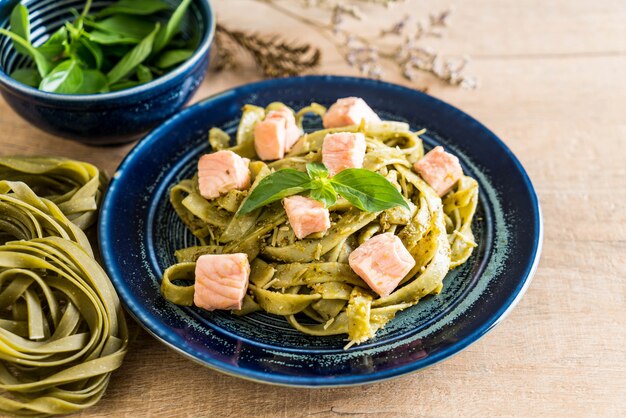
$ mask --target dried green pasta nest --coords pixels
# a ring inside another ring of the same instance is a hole
[[[102,192],[102,176],[94,166],[69,160],[13,157],[0,159],[0,172],[4,178],[23,181],[0,181],[0,229],[2,240],[0,247],[0,412],[21,416],[43,416],[76,412],[96,403],[105,392],[111,373],[121,365],[128,345],[128,331],[120,302],[105,272],[93,258],[93,251],[83,230],[94,222],[98,203]]]
[[[442,198],[410,168],[424,153],[420,132],[412,132],[406,123],[388,121],[315,131],[304,135],[284,158],[267,164],[258,160],[254,148],[253,127],[268,111],[285,105],[274,102],[266,108],[245,105],[236,137],[236,145],[228,149],[229,135],[215,128],[210,131],[209,142],[214,149],[227,149],[252,160],[250,167],[253,183],[249,191],[232,191],[220,198],[208,201],[199,194],[196,178],[185,180],[171,189],[170,200],[178,215],[200,242],[199,246],[179,250],[175,253],[179,263],[165,270],[161,290],[166,299],[178,304],[190,306],[193,302],[194,263],[203,254],[246,252],[251,263],[250,285],[241,310],[233,313],[240,315],[261,311],[284,316],[292,326],[303,333],[319,336],[347,334],[351,345],[369,340],[400,311],[414,305],[425,296],[439,293],[443,287],[443,281],[449,270],[466,262],[476,245],[472,231],[472,222],[478,202],[478,183],[466,175]],[[331,228],[324,233],[297,240],[289,224],[284,210],[278,201],[242,216],[234,215],[261,179],[278,169],[291,168],[304,171],[307,163],[320,162],[323,138],[330,132],[363,132],[368,146],[363,167],[385,176],[403,195],[411,210],[398,207],[379,212],[363,212],[341,198],[330,208]],[[377,296],[348,266],[348,254],[373,235],[387,232],[396,233],[417,263],[392,294],[385,297]],[[323,117],[325,109],[314,103],[295,114],[300,127],[305,114],[313,113]],[[301,321],[303,315],[319,323],[310,325]]]
[[[93,165],[88,163],[56,157],[0,157],[0,179],[7,181],[20,181],[25,183],[38,195],[56,204],[72,223],[84,230],[95,223],[97,210],[107,183],[106,176]]]

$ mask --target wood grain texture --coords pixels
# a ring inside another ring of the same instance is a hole
[[[626,3],[622,0],[524,0],[477,0],[457,2],[449,35],[432,43],[448,54],[466,53],[474,57],[469,70],[480,78],[480,89],[469,91],[446,87],[425,76],[417,85],[428,85],[430,93],[463,109],[489,127],[511,147],[527,169],[539,193],[545,224],[545,239],[542,260],[533,282],[520,304],[497,329],[455,357],[416,374],[366,387],[310,390],[274,387],[248,382],[207,370],[171,351],[135,326],[135,337],[123,368],[114,374],[105,398],[83,416],[140,416],[285,417],[300,416],[331,417],[339,415],[388,417],[495,416],[626,416],[626,150]],[[56,138],[32,128],[0,100],[0,154],[59,154],[92,162],[112,172],[132,145],[114,148],[91,148]],[[343,64],[332,44],[301,24],[271,13],[267,7],[245,0],[213,0],[222,23],[232,27],[245,27],[262,32],[296,34],[298,39],[319,41],[325,55],[321,73],[355,74]],[[236,73],[209,75],[194,100],[258,78],[253,68],[244,66]],[[406,13],[424,16],[450,2],[409,0],[397,9],[375,15],[373,26],[387,24]],[[407,84],[390,69],[385,79]]]

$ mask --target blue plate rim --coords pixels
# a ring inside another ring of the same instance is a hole
[[[254,82],[220,92],[184,109],[164,122],[136,144],[119,165],[104,197],[98,227],[98,233],[103,263],[125,307],[132,317],[148,332],[164,344],[194,361],[211,369],[233,376],[262,383],[293,387],[327,387],[350,386],[378,382],[405,375],[429,367],[457,354],[484,336],[509,315],[522,298],[528,288],[537,269],[542,249],[544,231],[543,218],[538,198],[529,176],[516,156],[501,139],[481,123],[463,111],[437,98],[407,87],[387,82],[358,77],[323,75],[307,75]],[[534,227],[532,243],[532,262],[527,264],[516,288],[494,313],[483,323],[466,336],[424,359],[417,360],[400,367],[365,375],[352,375],[338,377],[331,381],[323,377],[276,376],[269,373],[243,369],[217,360],[205,361],[184,350],[177,342],[179,336],[166,333],[156,319],[151,317],[139,319],[143,316],[135,303],[129,303],[133,298],[123,279],[113,267],[115,264],[107,250],[112,244],[106,221],[111,211],[110,202],[116,190],[116,183],[136,154],[140,153],[152,140],[180,118],[213,101],[224,97],[241,95],[274,85],[283,87],[309,81],[347,82],[403,91],[407,93],[427,96],[428,100],[445,111],[466,120],[481,129],[485,135],[506,153],[521,176],[533,209],[533,216],[537,221]]]

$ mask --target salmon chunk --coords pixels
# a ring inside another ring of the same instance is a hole
[[[400,239],[392,233],[385,233],[372,237],[352,252],[349,257],[349,264],[353,271],[358,275],[367,283],[370,288],[382,297],[388,296],[392,292],[415,265],[415,261]]]
[[[211,311],[218,309],[241,309],[243,300],[247,290],[250,272],[250,267],[246,253],[237,253],[235,254],[217,254],[203,255],[198,258],[195,269],[194,304],[199,307]]]
[[[355,97],[340,98],[327,111],[323,118],[323,126],[326,128],[334,128],[360,124],[363,119],[366,122],[380,122],[380,118],[378,116],[367,104],[363,99]]]
[[[343,170],[349,168],[362,168],[366,150],[366,144],[364,135],[360,133],[341,132],[337,133],[327,134],[324,139],[322,147],[322,159],[323,163],[328,169],[332,176]]]
[[[297,195],[283,199],[283,205],[288,217],[289,222],[297,238],[302,239],[313,233],[320,232],[324,232],[330,228],[330,218],[328,209],[324,208],[323,203],[313,199]]]
[[[274,160],[283,158],[286,151],[289,151],[295,142],[299,139],[301,132],[296,124],[293,113],[287,109],[268,112],[264,120],[257,123],[254,130],[255,146],[256,152],[260,159],[265,160]]]
[[[283,158],[285,153],[286,133],[286,129],[284,121],[279,119],[266,119],[256,124],[254,130],[254,144],[257,155],[262,160],[275,160]]]
[[[414,164],[413,168],[435,191],[439,196],[443,196],[451,190],[459,179],[463,176],[463,171],[461,166],[457,157],[449,153],[445,152],[443,147],[437,146]]]
[[[290,150],[300,137],[302,133],[300,128],[297,126],[293,112],[288,109],[281,109],[279,110],[271,111],[267,114],[265,119],[273,120],[274,119],[284,120],[285,124],[286,131],[285,144],[285,152],[288,152]]]
[[[248,188],[250,184],[249,160],[241,157],[232,151],[224,150],[213,153],[204,155],[200,159],[198,165],[198,178],[200,194],[207,199],[214,199],[234,189],[243,190]]]

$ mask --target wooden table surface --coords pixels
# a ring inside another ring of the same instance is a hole
[[[382,383],[352,388],[306,390],[276,387],[239,380],[198,366],[167,348],[139,329],[122,368],[114,374],[107,393],[98,405],[85,412],[84,416],[265,416],[269,417],[354,415],[359,416],[626,416],[626,168],[626,2],[622,0],[478,0],[457,2],[447,37],[433,42],[445,53],[471,55],[470,71],[480,78],[480,89],[471,91],[445,86],[425,76],[414,85],[429,87],[429,93],[449,102],[482,121],[509,145],[525,166],[539,194],[545,223],[545,240],[540,266],[526,295],[510,316],[494,331],[458,355],[422,372]],[[48,135],[30,126],[0,100],[0,154],[57,154],[93,162],[111,173],[133,144],[114,148],[91,148]],[[266,6],[247,0],[214,0],[220,21],[231,27],[289,34],[291,38],[318,41],[325,54],[320,73],[355,74],[355,70],[345,66],[332,44],[300,23],[270,12]],[[209,75],[194,100],[259,78],[250,64],[235,73]],[[388,23],[406,13],[422,16],[451,4],[447,1],[409,1],[402,6],[375,15],[371,24]],[[407,84],[390,69],[385,79]]]

